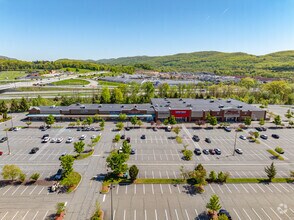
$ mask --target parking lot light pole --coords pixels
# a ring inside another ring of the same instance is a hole
[[[113,211],[113,197],[112,190],[114,186],[113,186],[111,182],[110,186],[111,194],[111,220],[114,220]]]
[[[5,129],[7,140],[7,141],[8,155],[12,154],[11,153],[9,142],[8,134],[6,126],[7,126],[5,123]]]
[[[235,130],[235,139],[234,143],[233,156],[235,156],[236,145],[237,137],[237,130]]]

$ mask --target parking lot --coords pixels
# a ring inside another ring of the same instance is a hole
[[[115,219],[146,219],[173,219],[177,220],[182,219],[188,220],[197,219],[207,219],[201,214],[206,210],[205,205],[212,194],[216,194],[220,196],[222,206],[229,211],[233,219],[281,219],[294,219],[294,206],[292,198],[294,194],[294,188],[293,184],[271,184],[267,185],[261,184],[226,184],[222,185],[216,184],[212,184],[205,187],[205,193],[200,195],[192,191],[188,185],[138,184],[123,186],[116,185],[113,190],[114,212]],[[106,210],[106,216],[110,215],[109,205],[110,201],[110,196],[106,195],[101,198],[101,204]],[[280,204],[287,204],[287,210],[282,213],[279,211]]]

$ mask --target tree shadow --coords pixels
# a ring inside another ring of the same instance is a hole
[[[207,213],[204,211],[200,213],[199,212],[198,216],[195,217],[194,220],[209,220],[210,218],[209,214],[208,216]]]
[[[183,186],[184,190],[183,192],[184,192],[189,195],[196,195],[197,193],[197,192],[194,186],[192,185],[185,185]]]

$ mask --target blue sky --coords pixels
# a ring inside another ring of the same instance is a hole
[[[209,50],[231,52],[240,51],[259,55],[277,51],[294,49],[294,0],[45,0],[0,0],[0,55],[26,60],[53,60],[61,58],[88,59],[114,58],[124,56],[147,55],[160,55]]]

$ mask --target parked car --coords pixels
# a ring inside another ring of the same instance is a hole
[[[172,130],[171,126],[167,126],[166,129],[167,132],[170,132]]]
[[[130,142],[130,137],[127,137],[126,140],[129,144]]]
[[[52,138],[50,142],[52,143],[56,143],[57,141],[57,139],[56,138]]]
[[[50,136],[48,135],[50,134],[44,134],[41,139],[43,139]]]
[[[121,135],[120,139],[125,139],[125,135]]]
[[[141,139],[146,139],[146,136],[143,134],[141,137]]]
[[[263,139],[266,140],[268,139],[268,136],[263,134],[259,136]]]
[[[131,153],[129,154],[134,155],[135,153],[135,149],[131,149]]]
[[[197,135],[193,135],[192,139],[196,142],[199,142],[200,140],[199,136]]]
[[[221,155],[221,150],[219,148],[215,148],[215,150],[214,148],[215,154],[220,155]]]
[[[49,137],[45,137],[42,142],[45,143],[49,142],[50,140],[50,138]]]
[[[8,140],[8,138],[7,137],[3,137],[0,139],[0,143],[2,143]]]
[[[272,137],[276,139],[279,139],[279,135],[275,134],[272,134]]]
[[[64,138],[57,138],[57,142],[56,140],[57,143],[62,143],[63,139]]]
[[[123,153],[122,147],[121,146],[118,150],[118,153]]]
[[[87,135],[83,135],[78,139],[81,140],[85,140],[86,136]]]
[[[210,138],[205,138],[205,140],[207,143],[211,143],[211,142]]]
[[[0,150],[0,156],[4,155],[3,154],[2,150],[1,152]]]
[[[205,149],[202,151],[205,155],[208,155],[209,154],[209,150]]]
[[[195,155],[201,155],[201,150],[199,148],[195,148],[194,151]]]
[[[92,135],[91,138],[91,139],[95,139],[96,137],[96,135]]]
[[[158,130],[157,127],[153,127],[153,131],[157,131]]]
[[[223,209],[222,209],[220,210],[219,211],[218,216],[223,215],[224,215],[230,220],[232,220],[232,218],[230,214],[227,210]]]
[[[66,143],[72,143],[73,139],[74,138],[70,137],[66,140]]]
[[[125,130],[129,131],[130,129],[130,127],[126,127]]]
[[[58,170],[54,177],[55,180],[61,180],[62,174],[63,173],[62,169],[58,169]]]
[[[30,154],[34,154],[40,149],[37,147],[35,147],[31,149]]]
[[[209,149],[209,153],[212,155],[214,155],[216,153],[214,149]]]
[[[77,131],[81,131],[81,128],[79,127],[78,126]]]
[[[261,127],[262,131],[267,131],[267,128],[263,127]]]
[[[224,130],[228,132],[231,132],[231,128],[227,127],[224,127]]]
[[[234,150],[236,151],[235,152],[239,154],[243,154],[243,153],[242,149],[238,148]]]
[[[255,129],[258,131],[263,131],[261,127],[256,127]]]
[[[244,135],[240,135],[240,139],[245,140],[247,139]]]

